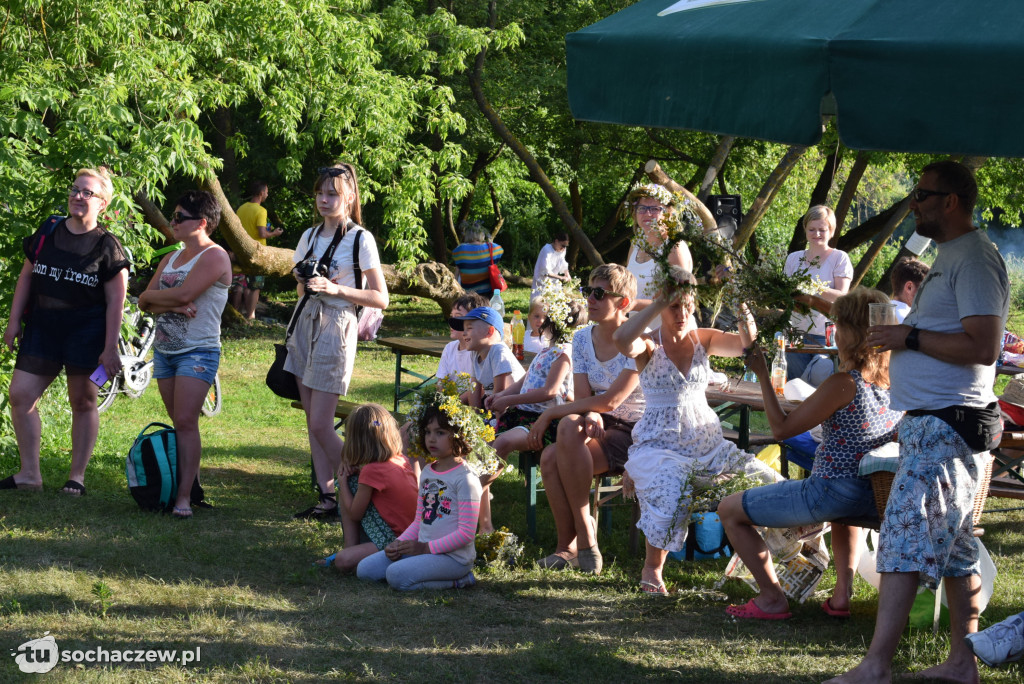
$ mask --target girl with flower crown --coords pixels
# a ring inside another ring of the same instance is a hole
[[[647,308],[651,303],[656,292],[655,275],[658,265],[657,256],[666,238],[664,221],[676,212],[678,198],[661,184],[636,184],[627,196],[624,207],[636,227],[636,232],[628,254],[626,268],[637,278],[637,296],[632,308],[634,312]],[[687,244],[681,241],[672,248],[667,256],[669,264],[679,267],[686,271],[693,271],[693,260]],[[651,330],[661,326],[660,318],[655,317],[650,323]]]
[[[472,569],[476,557],[475,538],[481,495],[480,480],[465,459],[473,458],[479,467],[487,469],[493,460],[493,450],[481,440],[494,436],[478,414],[458,401],[458,391],[453,382],[446,379],[438,383],[440,391],[428,390],[429,395],[416,397],[410,417],[414,419],[412,438],[415,452],[427,454],[432,461],[422,470],[415,514],[412,522],[398,538],[382,550],[362,560],[357,567],[357,577],[370,581],[386,581],[394,589],[405,591],[423,589],[465,588],[476,584]]]
[[[540,328],[542,337],[549,336],[550,344],[533,358],[524,376],[504,390],[487,397],[484,406],[498,416],[498,436],[492,444],[499,458],[504,459],[513,451],[529,450],[527,442],[533,424],[547,408],[572,401],[571,338],[576,329],[587,323],[587,313],[583,301],[568,296],[560,283],[547,280],[542,291],[547,315]],[[545,446],[554,442],[557,432],[557,421],[552,421],[544,433],[543,442]],[[480,518],[480,533],[485,534],[494,531],[491,519]],[[486,489],[496,475],[481,482]]]

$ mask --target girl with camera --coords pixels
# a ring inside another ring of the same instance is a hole
[[[296,376],[300,397],[305,413],[314,472],[320,494],[318,503],[297,514],[296,518],[321,519],[337,517],[338,511],[334,480],[339,468],[343,443],[333,428],[334,415],[339,396],[347,393],[354,365],[357,342],[356,306],[386,309],[389,300],[375,240],[362,226],[358,184],[354,167],[346,162],[320,169],[315,187],[316,207],[323,219],[322,223],[304,232],[295,251],[296,274],[299,298],[310,297],[296,314],[295,328],[287,343],[288,356],[284,368]],[[361,271],[361,283],[356,282],[356,270]]]

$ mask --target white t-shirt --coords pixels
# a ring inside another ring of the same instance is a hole
[[[586,374],[591,388],[595,396],[606,392],[623,371],[637,372],[635,359],[629,358],[620,353],[606,361],[600,361],[596,356],[592,339],[593,324],[575,333],[572,343],[572,369],[574,374]],[[638,384],[633,391],[623,402],[608,413],[621,420],[631,423],[638,421],[644,412],[645,402],[642,390]]]
[[[329,280],[337,284],[349,287],[356,287],[353,266],[353,249],[357,233],[362,232],[359,256],[359,265],[364,275],[362,287],[366,287],[365,274],[369,269],[380,268],[380,260],[375,240],[370,232],[352,223],[336,248],[328,268]],[[314,226],[303,233],[293,255],[293,262],[297,264],[304,259],[309,249],[309,241],[313,235],[317,234],[312,256],[320,257],[325,253],[333,238],[333,233],[317,232],[318,226]]]
[[[853,279],[853,269],[852,264],[847,253],[834,248],[831,253],[820,262],[812,261],[805,261],[806,250],[789,254],[784,267],[784,273],[791,276],[799,270],[805,269],[810,277],[816,275],[831,288],[836,288],[836,279],[840,278]],[[816,311],[812,311],[810,316],[796,313],[792,316],[791,323],[794,329],[817,335],[824,335],[827,317]]]
[[[543,246],[537,258],[534,271],[531,298],[539,295],[548,274],[567,274],[569,269],[565,256],[566,250],[558,251],[550,243]]]
[[[486,356],[481,361],[477,353],[471,353],[472,363],[472,377],[483,386],[486,394],[490,394],[494,388],[494,377],[511,372],[511,381],[517,381],[525,375],[525,371],[510,349],[503,342],[491,346]]]
[[[899,300],[893,299],[892,302],[895,306],[895,314],[898,322],[902,323],[909,312],[911,307],[907,304]]]
[[[459,350],[459,341],[453,340],[447,344],[443,350],[436,374],[437,379],[451,377],[460,373],[465,373],[472,376],[473,372],[473,353],[467,350]]]

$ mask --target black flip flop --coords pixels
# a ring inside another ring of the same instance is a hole
[[[69,496],[81,497],[86,495],[86,489],[83,484],[69,479],[65,483],[61,489],[61,492]],[[72,492],[64,491],[65,490],[72,490]]]
[[[42,491],[42,485],[27,485],[23,484],[19,485],[16,481],[13,475],[12,475],[0,481],[0,490],[13,490],[36,491]]]

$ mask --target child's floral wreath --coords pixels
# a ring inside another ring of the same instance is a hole
[[[627,205],[631,206],[640,197],[651,197],[673,210],[662,215],[659,222],[663,239],[660,245],[653,245],[637,223],[633,243],[652,257],[656,263],[653,279],[655,292],[671,293],[693,287],[679,283],[671,275],[668,256],[679,242],[685,241],[690,250],[695,264],[730,265],[731,276],[724,280],[699,284],[696,289],[700,299],[717,312],[723,304],[737,311],[742,302],[756,303],[760,309],[775,309],[781,312],[769,317],[763,317],[759,324],[758,339],[762,346],[768,347],[777,331],[783,331],[791,340],[803,337],[792,330],[790,322],[794,312],[808,310],[793,299],[795,293],[818,295],[828,286],[816,276],[810,276],[806,268],[789,275],[784,274],[785,257],[777,253],[762,253],[758,261],[752,264],[717,231],[705,232],[703,223],[694,209],[694,201],[680,193],[672,193],[662,186],[650,184],[636,184],[627,196]]]
[[[414,395],[408,417],[411,422],[409,433],[410,440],[409,455],[413,457],[423,457],[428,463],[437,460],[423,449],[419,422],[428,407],[436,406],[447,416],[450,423],[469,447],[469,453],[465,458],[478,474],[488,474],[496,472],[502,466],[493,448],[489,443],[495,439],[495,431],[485,418],[490,416],[462,403],[459,396],[472,388],[472,380],[468,374],[460,373],[454,376],[439,379],[434,385],[421,390]]]
[[[569,341],[579,326],[570,325],[571,314],[570,301],[574,299],[583,301],[579,294],[580,282],[576,277],[565,282],[548,277],[544,282],[539,296],[544,312],[551,321],[554,329],[553,342],[557,344]]]

